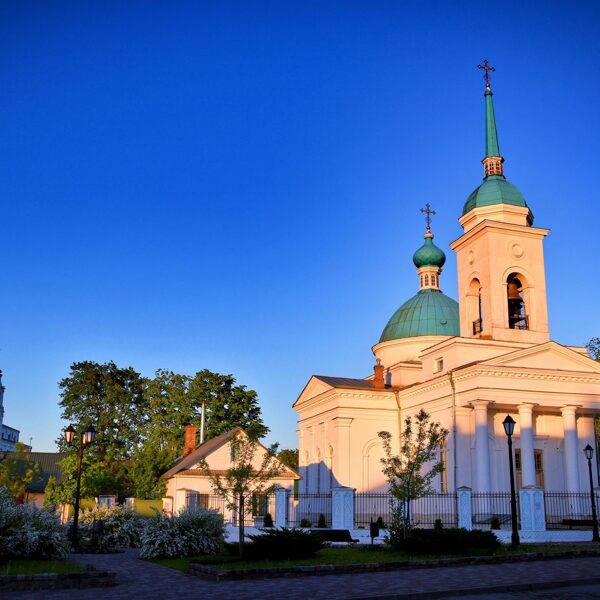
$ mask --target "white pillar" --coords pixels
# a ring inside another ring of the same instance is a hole
[[[476,463],[476,491],[486,493],[491,491],[490,474],[489,445],[488,418],[488,401],[477,401],[473,403],[475,415],[475,423],[476,453],[475,461]]]
[[[449,473],[449,481],[452,474],[452,480],[456,489],[463,487],[472,487],[471,474],[471,421],[472,409],[467,407],[458,407],[455,409],[456,423],[456,439],[453,441],[455,446],[452,455],[452,469],[456,469],[453,473]],[[456,465],[453,464],[456,458]]]
[[[536,486],[536,480],[533,433],[533,404],[522,404],[518,406],[519,414],[520,441],[521,459],[522,487],[532,487]]]
[[[566,406],[561,409],[563,419],[564,435],[564,458],[565,478],[567,491],[572,492],[580,492],[579,476],[577,425],[576,413],[577,407],[573,406]]]

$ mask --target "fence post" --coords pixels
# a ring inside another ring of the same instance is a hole
[[[346,529],[350,530],[354,529],[354,517],[355,491],[353,488],[345,487],[332,488],[332,529]]]
[[[519,494],[521,521],[521,531],[546,531],[546,523],[543,491],[533,486],[528,486],[520,490]]]
[[[468,530],[472,530],[472,505],[471,501],[472,497],[472,490],[468,487],[459,487],[457,491],[457,500],[458,524],[459,528],[463,528]]]
[[[275,527],[287,527],[287,514],[288,504],[289,490],[282,488],[278,488],[275,493]]]

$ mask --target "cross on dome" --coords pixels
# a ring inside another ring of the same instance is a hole
[[[421,208],[420,211],[426,215],[426,219],[427,231],[429,233],[431,229],[431,215],[435,215],[437,211],[431,210],[430,205],[429,203],[426,203],[425,208]]]
[[[486,82],[486,89],[490,91],[490,79],[489,75],[490,71],[494,73],[496,69],[493,67],[489,66],[488,60],[484,58],[483,65],[478,65],[478,68],[484,70],[484,78]]]

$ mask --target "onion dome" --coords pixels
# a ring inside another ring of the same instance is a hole
[[[443,267],[446,260],[445,253],[433,243],[433,234],[429,231],[424,235],[425,240],[424,244],[413,254],[413,262],[418,269],[427,266]]]

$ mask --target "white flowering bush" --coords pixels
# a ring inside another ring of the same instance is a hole
[[[121,506],[110,507],[96,507],[92,509],[85,509],[80,515],[79,524],[80,534],[83,539],[93,540],[98,550],[103,551],[121,547],[139,547],[142,533],[146,523],[149,519]],[[99,521],[103,524],[98,527]]]
[[[140,557],[146,559],[170,557],[174,558],[204,554],[213,554],[218,552],[224,537],[225,529],[223,516],[216,511],[198,508],[184,511],[173,517],[159,515],[149,520],[142,533]]]
[[[39,509],[31,504],[17,504],[4,487],[0,489],[0,559],[17,558],[51,558],[62,559],[66,558],[70,545],[65,527],[61,525],[57,516],[46,509]]]

